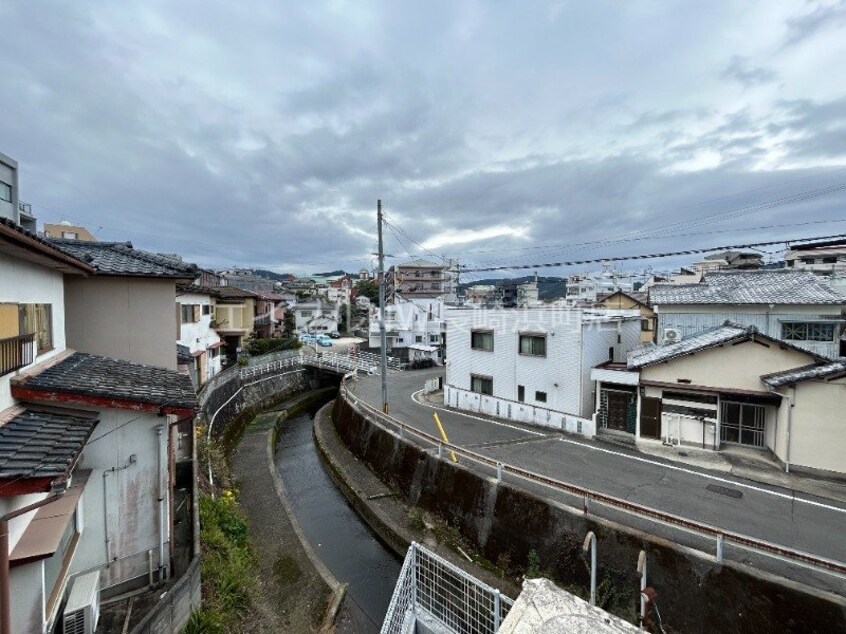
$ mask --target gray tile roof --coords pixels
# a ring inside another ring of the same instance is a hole
[[[55,477],[67,474],[75,463],[98,421],[97,417],[81,412],[77,414],[27,409],[21,411],[0,426],[0,478],[32,478]]]
[[[193,264],[182,262],[173,258],[137,249],[129,242],[122,243],[114,242],[90,242],[74,240],[50,239],[50,243],[70,255],[91,265],[101,275],[152,277],[183,279],[193,279],[199,275],[199,269]]]
[[[228,285],[217,287],[215,289],[221,299],[259,298],[259,297],[255,292]]]
[[[761,377],[765,384],[774,387],[797,383],[803,381],[815,379],[828,379],[846,375],[846,358],[841,358],[830,362],[814,364],[767,375]]]
[[[735,271],[706,273],[699,284],[656,284],[649,288],[650,305],[685,304],[846,304],[846,298],[832,287],[824,278],[808,271],[782,270]]]
[[[188,376],[172,370],[74,351],[71,355],[33,375],[23,375],[13,381],[13,386],[17,385],[33,390],[48,392],[62,392],[109,399],[115,399],[178,408],[195,408],[197,403],[195,391]]]
[[[675,343],[660,345],[655,345],[633,351],[628,355],[627,362],[628,369],[632,370],[656,363],[667,361],[673,358],[730,342],[747,338],[758,332],[754,326],[745,327],[727,323],[717,328],[708,330]]]

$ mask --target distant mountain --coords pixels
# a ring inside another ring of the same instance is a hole
[[[289,280],[291,278],[291,274],[282,274],[274,272],[269,270],[259,269],[253,269],[253,273],[258,276],[263,278],[281,282]]]
[[[549,301],[566,296],[566,278],[556,277],[548,277],[538,276],[538,282],[539,300],[544,301]],[[470,286],[479,285],[497,285],[503,283],[504,279],[485,279],[459,285],[459,291],[463,291]],[[530,282],[534,280],[534,275],[530,275],[518,278],[512,278],[509,280],[518,284]]]
[[[344,270],[336,270],[330,272],[316,273],[312,274],[316,277],[338,277],[343,276],[347,274]]]

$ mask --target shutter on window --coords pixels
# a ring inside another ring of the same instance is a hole
[[[178,341],[181,337],[181,331],[180,333],[181,326],[181,304],[177,303],[175,305],[176,329],[176,338]]]
[[[20,323],[19,314],[19,309],[17,304],[0,304],[0,339],[3,339],[18,336],[20,333],[19,327]]]
[[[194,322],[198,322],[200,321],[201,313],[201,306],[198,304],[194,304],[193,307],[193,320]]]

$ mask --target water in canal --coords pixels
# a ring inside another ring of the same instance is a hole
[[[362,631],[378,632],[386,612],[402,563],[386,546],[380,542],[335,486],[323,467],[313,441],[312,432],[313,412],[292,417],[283,423],[279,432],[275,461],[298,520],[317,555],[339,581],[349,583],[346,601],[353,601],[361,611],[357,620],[367,621],[357,627]]]

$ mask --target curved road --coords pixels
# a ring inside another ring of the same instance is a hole
[[[392,372],[389,376],[390,415],[426,433],[437,435],[431,412],[437,410],[451,443],[471,449],[488,457],[556,479],[748,536],[841,562],[846,561],[846,505],[831,500],[793,492],[789,490],[669,462],[556,432],[464,414],[419,402],[413,396],[428,378],[444,374],[442,369],[426,371]],[[846,577],[781,561],[727,544],[724,556],[846,596]],[[713,554],[715,549],[714,540],[673,529],[608,508],[591,508],[595,514],[663,536]],[[381,409],[380,376],[361,377],[351,385],[354,393],[376,408]],[[561,491],[509,475],[508,480],[542,495],[581,508],[581,501]]]

